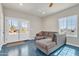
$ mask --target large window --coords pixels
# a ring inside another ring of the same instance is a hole
[[[74,16],[63,17],[59,19],[59,33],[62,34],[66,34],[68,36],[77,36],[77,15],[72,15]]]

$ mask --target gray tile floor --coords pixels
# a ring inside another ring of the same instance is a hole
[[[38,49],[37,49],[35,45],[35,41],[26,41],[25,44],[15,46],[11,47],[7,47],[6,45],[4,46],[3,47],[1,51],[0,52],[0,56],[47,56],[45,54]],[[79,56],[79,48],[77,47],[72,46],[68,45],[65,45],[63,46],[55,51],[56,52],[52,52],[49,56]]]

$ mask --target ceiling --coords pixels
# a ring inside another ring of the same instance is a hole
[[[77,5],[77,3],[53,3],[53,6],[52,7],[48,7],[49,3],[22,3],[24,4],[20,3],[5,3],[4,2],[3,7],[8,8],[19,11],[26,13],[27,13],[37,16],[42,17],[46,16],[59,12],[63,10],[71,7]]]

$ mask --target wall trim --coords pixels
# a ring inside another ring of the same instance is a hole
[[[66,44],[74,46],[79,47],[79,45],[70,43],[66,43]]]

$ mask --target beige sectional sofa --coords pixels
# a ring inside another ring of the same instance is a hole
[[[47,33],[51,33],[50,37],[49,34],[46,36],[46,38],[44,38],[43,37],[41,39],[36,39],[36,47],[41,50],[42,52],[44,52],[46,55],[48,55],[63,45],[64,45],[66,40],[65,40],[65,35],[60,35],[58,33],[54,33],[54,32],[47,32]],[[45,36],[44,34],[42,35],[43,36],[43,35]],[[54,36],[56,36],[54,37]],[[43,32],[44,33],[44,32]],[[53,34],[54,34],[54,35]],[[52,35],[53,35],[53,36]],[[55,40],[54,40],[55,39]]]

